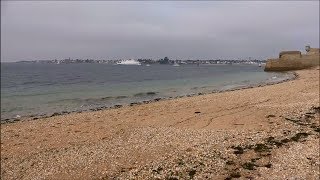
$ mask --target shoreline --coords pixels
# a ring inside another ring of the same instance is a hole
[[[212,92],[206,93],[201,92],[197,93],[189,94],[181,96],[171,97],[165,98],[167,97],[160,97],[148,100],[141,101],[135,102],[131,102],[124,104],[117,104],[113,106],[103,106],[82,110],[66,111],[54,112],[51,114],[43,114],[43,113],[20,116],[19,118],[13,117],[14,118],[9,118],[1,119],[0,124],[14,123],[22,121],[26,121],[42,119],[48,118],[56,116],[60,116],[70,114],[81,113],[98,111],[110,109],[116,109],[128,106],[147,104],[160,101],[165,101],[175,99],[205,95],[210,94],[221,93],[241,90],[253,88],[260,87],[268,86],[282,83],[294,80],[298,78],[298,74],[294,71],[286,71],[286,73],[291,74],[289,75],[293,77],[288,77],[287,79],[281,80],[274,82],[263,82],[251,85],[250,84],[223,90],[213,90]]]
[[[287,82],[246,89],[167,100],[146,104],[127,106],[121,108],[56,116],[43,119],[6,124],[1,124],[1,178],[8,179],[139,179],[228,179],[236,178],[257,179],[285,179],[289,178],[304,179],[317,179],[320,174],[319,137],[320,139],[319,72],[319,68],[296,71],[296,79]]]

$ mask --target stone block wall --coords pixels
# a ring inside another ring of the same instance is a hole
[[[280,53],[280,58],[276,59],[268,59],[264,70],[267,71],[283,71],[296,70],[309,68],[315,66],[319,66],[320,64],[320,57],[319,48],[311,48],[310,51],[305,54],[290,54]]]

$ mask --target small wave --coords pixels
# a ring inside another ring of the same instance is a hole
[[[155,80],[152,78],[145,78],[142,80],[146,81]]]
[[[82,103],[89,104],[94,104],[103,102],[116,99],[123,99],[128,97],[126,96],[105,96],[107,97],[90,98],[83,99],[79,98],[69,98],[56,100],[48,102],[49,103],[79,103],[84,104]]]
[[[106,96],[108,97],[103,97],[99,99],[104,100],[112,99],[114,97]]]
[[[127,98],[127,96],[119,96],[115,97],[115,99],[120,99]]]
[[[240,82],[242,83],[246,83],[246,84],[250,83],[250,80],[244,80]]]
[[[123,99],[128,97],[126,96],[106,96],[108,97],[104,97],[95,99],[90,98],[90,100],[105,100],[118,99]]]
[[[126,96],[105,96],[107,97],[96,98],[92,98],[84,99],[83,101],[87,102],[98,101],[104,101],[116,99],[120,99],[129,98]]]
[[[199,87],[192,87],[191,90],[204,89],[206,89],[211,87],[213,86],[201,86]]]
[[[39,82],[36,81],[28,81],[21,84],[22,85],[35,84]]]
[[[51,103],[60,103],[75,102],[79,102],[82,100],[80,98],[76,98],[72,99],[70,98],[66,98],[68,99],[61,99],[47,102],[50,104]]]
[[[10,112],[22,111],[23,109],[23,107],[16,107],[7,109],[2,108],[1,111],[2,112],[7,113],[7,112],[11,113]]]
[[[135,97],[150,96],[152,96],[158,94],[158,92],[142,92],[140,93],[134,94]]]
[[[15,94],[10,96],[15,97],[28,97],[31,96],[29,97],[37,96],[46,95],[50,95],[57,94],[57,92],[48,92],[44,93],[40,93],[28,94]]]

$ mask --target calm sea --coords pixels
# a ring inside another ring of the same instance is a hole
[[[100,64],[34,64],[12,63],[1,63],[1,119],[12,118],[18,115],[22,116],[38,114],[51,114],[55,112],[84,110],[97,107],[110,106],[152,99],[161,97],[162,98],[174,97],[202,92],[207,93],[216,90],[223,90],[233,88],[240,86],[257,84],[265,82],[280,81],[288,78],[292,75],[284,73],[270,73],[264,72],[262,68],[255,65],[183,65],[176,67],[170,65],[132,66]]]

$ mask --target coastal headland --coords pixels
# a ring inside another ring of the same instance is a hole
[[[1,124],[1,179],[230,179],[235,178],[258,179],[318,179],[320,174],[319,139],[320,126],[319,87],[319,67],[296,71],[297,76],[294,80],[272,85],[239,90],[166,100],[143,104],[89,112],[75,113],[12,123]]]

